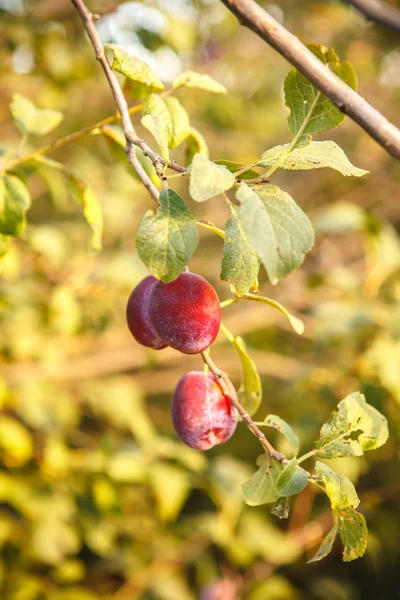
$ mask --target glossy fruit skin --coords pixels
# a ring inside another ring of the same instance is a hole
[[[158,334],[169,346],[185,354],[194,354],[202,352],[210,346],[217,336],[221,321],[221,310],[218,297],[212,286],[202,277],[196,274],[184,272],[174,282],[166,283],[159,281],[154,285],[150,298],[149,307],[149,314],[150,320]]]
[[[144,346],[159,350],[168,346],[160,337],[150,322],[148,309],[150,296],[154,286],[159,281],[150,275],[142,280],[134,289],[131,294],[128,301],[126,311],[127,324],[131,333],[137,342]]]
[[[210,373],[206,375],[200,371],[191,371],[181,377],[174,391],[172,403],[172,419],[174,427],[178,435],[187,446],[200,450],[207,450],[216,445],[226,442],[233,434],[237,425],[238,415],[236,409],[232,407],[229,399],[224,393],[215,377]],[[236,393],[232,385],[230,394],[236,399]]]

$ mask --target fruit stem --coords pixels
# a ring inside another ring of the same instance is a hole
[[[247,426],[259,441],[269,456],[282,463],[287,461],[285,455],[275,449],[270,443],[264,434],[254,422],[242,406],[237,399],[233,398],[231,394],[227,383],[228,377],[225,373],[218,368],[210,356],[209,352],[202,352],[201,355],[204,362],[208,367],[218,381],[224,393],[229,399],[231,403],[236,409]]]

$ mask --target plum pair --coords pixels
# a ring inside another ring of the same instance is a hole
[[[221,321],[221,310],[218,297],[212,286],[202,277],[193,273],[183,273],[171,283],[165,283],[148,275],[131,293],[127,306],[127,318],[128,326],[133,336],[140,344],[158,350],[169,346],[185,354],[194,354],[202,352],[210,346],[217,336]]]
[[[208,348],[217,336],[221,320],[221,311],[218,296],[210,284],[201,276],[191,273],[182,273],[177,279],[170,283],[160,281],[151,276],[146,277],[131,293],[127,307],[127,318],[128,326],[133,336],[140,344],[157,350],[170,346],[186,354],[193,354],[202,352]],[[238,416],[236,409],[231,406],[231,402],[212,373],[204,373],[200,371],[191,371],[182,376],[174,391],[172,405],[172,418],[175,429],[182,441],[190,447],[201,450],[209,449],[228,440],[236,428]],[[236,392],[230,383],[230,396],[236,399]]]

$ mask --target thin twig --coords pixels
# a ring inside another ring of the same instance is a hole
[[[391,123],[362,97],[339,78],[310,51],[300,40],[285,28],[257,3],[253,0],[221,0],[226,6],[238,19],[241,24],[250,28],[283,56],[305,76],[341,110],[357,123],[374,139],[393,156],[400,160],[400,131],[395,125]]]
[[[236,398],[231,394],[227,375],[219,369],[211,358],[208,352],[202,352],[201,355],[203,360],[218,381],[224,393],[229,399],[231,403],[236,409],[247,426],[259,441],[270,457],[275,459],[282,463],[287,461],[285,455],[275,449],[267,439],[264,434],[254,422]]]
[[[120,87],[117,79],[106,58],[104,48],[93,22],[98,17],[92,14],[87,8],[82,0],[71,0],[81,18],[91,43],[95,51],[96,57],[102,67],[111,88],[117,109],[121,116],[121,121],[126,140],[126,152],[129,162],[134,169],[153,199],[158,203],[159,193],[156,187],[152,182],[142,166],[136,155],[136,146],[140,147],[145,155],[150,158],[158,175],[163,179],[163,168],[166,162],[162,158],[151,150],[143,139],[138,138],[131,121],[126,100]]]
[[[374,22],[390,29],[400,35],[400,10],[394,6],[386,4],[383,4],[376,0],[348,0],[349,4],[355,8],[366,17],[367,20]]]

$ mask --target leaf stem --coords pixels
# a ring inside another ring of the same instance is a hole
[[[307,453],[303,455],[297,459],[297,463],[299,464],[312,457],[316,454],[316,450],[312,450]]]

